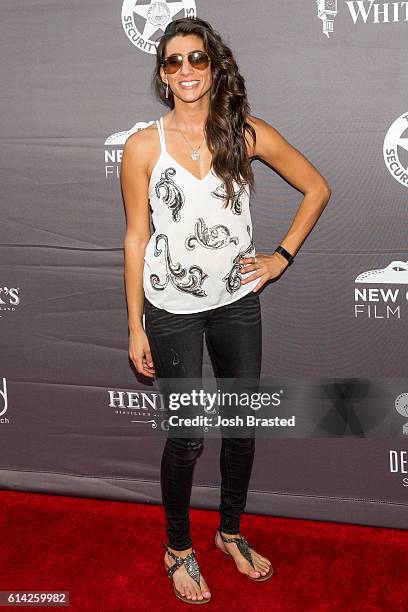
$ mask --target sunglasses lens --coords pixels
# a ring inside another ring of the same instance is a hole
[[[195,51],[188,55],[188,59],[191,65],[195,68],[199,70],[204,70],[208,67],[209,63],[209,59],[208,55],[204,52],[199,51]],[[165,71],[169,74],[174,74],[181,68],[183,60],[183,55],[172,55],[165,59],[163,63]]]
[[[173,74],[179,70],[179,69],[182,65],[182,56],[174,55],[175,56],[171,56],[164,60],[164,67],[167,73],[172,74]]]
[[[209,64],[209,58],[207,54],[203,52],[197,51],[198,52],[194,52],[188,56],[189,60],[189,61],[194,68],[201,70],[203,70],[207,68]]]

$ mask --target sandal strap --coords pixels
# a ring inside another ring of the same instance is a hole
[[[184,564],[187,572],[194,579],[200,588],[200,572],[198,564],[195,558],[195,552],[194,548],[186,557],[183,557],[176,555],[171,551],[166,543],[163,543],[168,553],[175,561],[173,565],[167,568],[167,573],[170,579],[176,570]]]
[[[244,557],[252,566],[255,570],[255,566],[253,562],[251,551],[252,546],[249,543],[244,536],[240,536],[237,538],[227,538],[221,534],[220,530],[219,533],[222,540],[227,543],[236,543],[239,550]]]

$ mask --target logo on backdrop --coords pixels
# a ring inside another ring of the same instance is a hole
[[[401,308],[408,300],[408,261],[402,261],[396,260],[391,262],[383,268],[370,270],[363,272],[356,277],[355,283],[375,285],[379,284],[381,287],[355,287],[355,318],[376,319],[401,319]],[[401,287],[395,287],[395,285],[401,285]]]
[[[7,412],[8,406],[7,390],[6,379],[4,376],[2,379],[2,388],[0,388],[0,424],[9,424],[10,420],[8,418],[5,414]]]
[[[149,429],[156,429],[160,426],[161,416],[164,410],[163,399],[160,393],[156,392],[112,390],[108,390],[109,398],[109,407],[114,409],[114,414],[123,417],[129,417],[131,423],[134,423],[136,427],[142,427],[142,432],[144,432],[146,427]]]
[[[316,0],[317,4],[317,14],[318,18],[322,20],[323,32],[329,39],[330,33],[334,32],[334,19],[338,13],[337,0]]]
[[[389,450],[389,467],[390,473],[403,474],[408,475],[408,451],[394,450]],[[404,476],[402,479],[402,485],[408,488],[408,476]]]
[[[383,152],[385,162],[388,169],[393,178],[408,189],[408,113],[404,113],[393,122],[389,128],[384,139]]]
[[[154,121],[149,122],[137,122],[128,130],[111,134],[105,141],[105,178],[118,178],[120,174],[120,163],[122,159],[123,147],[128,137],[133,133],[141,130],[151,125]]]
[[[376,2],[373,0],[353,0],[344,2],[346,14],[352,19],[354,25],[361,23],[365,25],[370,24],[378,25],[398,22],[403,21],[408,21],[408,5],[406,1],[394,2]],[[329,38],[334,31],[334,20],[339,12],[338,8],[339,0],[316,0],[317,6],[317,16],[322,22],[322,26],[323,34]]]
[[[0,288],[0,318],[7,312],[15,311],[15,307],[20,303],[19,292],[19,287],[8,287],[4,286]]]
[[[196,15],[196,7],[195,0],[181,0],[173,2],[168,2],[165,0],[153,0],[141,2],[137,0],[124,0],[122,6],[122,22],[123,28],[129,40],[139,49],[148,53],[154,54],[158,45],[158,41],[163,34],[166,27],[173,18],[192,17]]]
[[[408,393],[407,392],[399,394],[395,401],[395,407],[398,413],[404,417],[408,419]],[[402,434],[408,436],[408,421],[402,425]]]

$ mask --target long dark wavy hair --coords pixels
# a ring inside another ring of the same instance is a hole
[[[186,17],[172,21],[168,24],[157,48],[156,63],[152,78],[152,88],[155,95],[172,110],[175,106],[173,93],[169,87],[169,98],[165,97],[165,86],[160,75],[160,67],[165,57],[166,43],[175,36],[196,35],[202,39],[204,48],[211,58],[212,83],[209,110],[204,129],[207,145],[213,157],[212,166],[214,173],[224,182],[227,195],[224,207],[233,206],[234,190],[234,179],[242,188],[246,182],[250,189],[255,190],[253,173],[245,142],[245,131],[249,132],[255,145],[256,133],[252,125],[247,122],[246,118],[250,111],[244,79],[240,73],[238,66],[229,47],[223,42],[218,32],[206,21],[197,17]]]

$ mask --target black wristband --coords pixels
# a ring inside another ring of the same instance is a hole
[[[292,264],[294,260],[294,256],[289,253],[285,248],[280,245],[275,249],[275,252],[277,252],[281,254],[289,262],[288,266]]]

